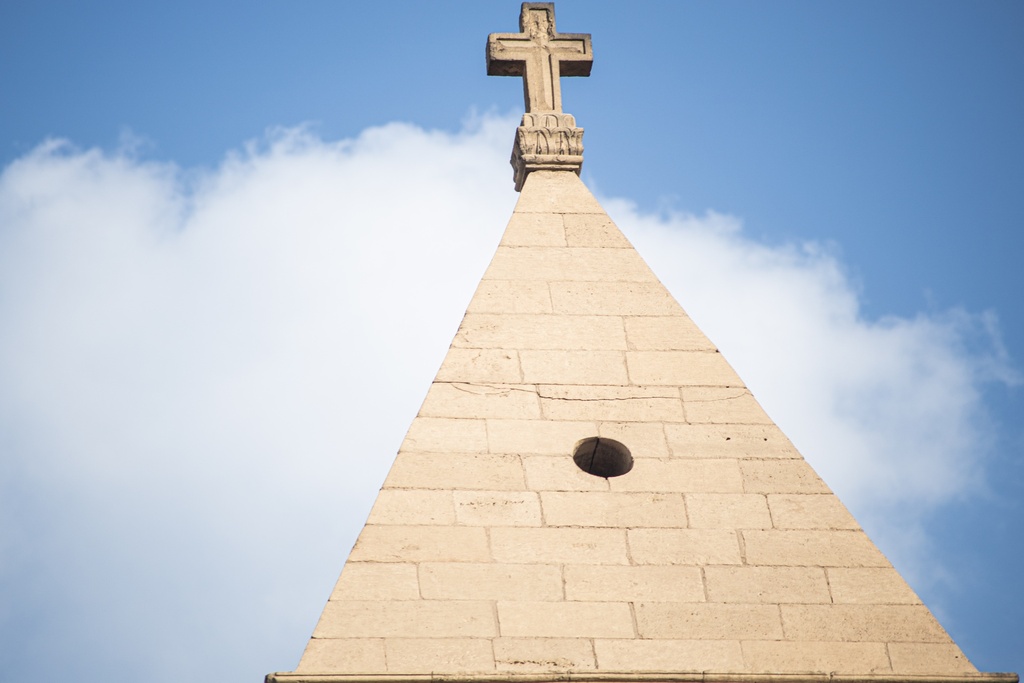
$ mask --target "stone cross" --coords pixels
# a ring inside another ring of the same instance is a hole
[[[590,34],[558,34],[555,29],[554,3],[525,3],[521,6],[520,33],[495,33],[489,35],[487,46],[487,74],[493,76],[523,76],[525,108],[526,113],[547,112],[561,113],[560,76],[589,76],[593,60]]]

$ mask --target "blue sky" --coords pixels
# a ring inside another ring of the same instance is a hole
[[[0,6],[0,258],[0,591],[13,599],[0,611],[0,659],[6,672],[162,681],[197,667],[238,682],[292,667],[516,200],[506,159],[522,100],[518,81],[484,76],[485,34],[516,29],[518,2],[420,3],[21,3]],[[1024,670],[1020,629],[1024,467],[1024,318],[1020,258],[1024,251],[1024,7],[1015,2],[715,3],[559,1],[559,30],[594,34],[593,76],[563,81],[563,103],[586,130],[584,179],[795,442],[845,500],[981,670]],[[774,317],[761,319],[758,292],[780,293]],[[824,396],[836,410],[818,414]]]

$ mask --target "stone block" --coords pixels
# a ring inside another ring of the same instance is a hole
[[[866,568],[844,568],[834,567],[827,570],[831,593],[833,602],[839,604],[922,604],[920,599],[896,570],[890,567]]]
[[[653,601],[676,602],[703,602],[705,598],[700,569],[696,567],[680,566],[613,566],[591,565],[566,565],[564,571],[565,599],[572,601],[625,601],[632,602]]]
[[[582,471],[574,462],[568,453],[554,457],[535,456],[523,458],[523,465],[526,472],[527,486],[530,490],[545,491],[607,491],[609,487],[608,480]]]
[[[515,208],[514,213],[587,213],[602,214],[606,213],[576,174],[562,171],[533,171],[527,176]]]
[[[496,490],[522,490],[526,487],[522,464],[518,456],[469,453],[436,453],[430,454],[403,452],[397,456],[384,484],[384,488],[465,489]]]
[[[592,670],[596,668],[592,640],[582,638],[546,638],[528,637],[520,638],[500,637],[493,641],[494,655],[497,668],[503,671],[522,672],[536,672]]]
[[[433,639],[467,637],[487,638],[497,635],[492,603],[481,601],[418,601],[328,601],[314,633],[314,638],[395,638],[429,638]]]
[[[492,419],[487,421],[487,429],[491,452],[527,455],[566,455],[571,464],[571,455],[576,444],[580,440],[597,434],[597,422],[552,421],[548,420],[504,420]]]
[[[434,382],[455,382],[515,384],[522,381],[517,352],[500,349],[474,349],[450,347]]]
[[[455,673],[494,671],[494,661],[490,639],[484,638],[430,638],[387,638],[385,642],[388,670],[397,674],[428,674],[436,672]]]
[[[622,319],[616,316],[513,314],[467,313],[453,341],[453,348],[474,348],[550,350],[625,350],[626,344]]]
[[[746,459],[739,462],[743,477],[744,491],[754,493],[831,493],[828,487],[806,461],[799,459],[788,460],[772,459],[766,460]]]
[[[542,492],[541,497],[545,526],[605,527],[668,527],[683,528],[687,526],[687,516],[682,494],[605,492]]]
[[[420,598],[416,565],[369,562],[350,562],[346,563],[330,598],[332,600],[414,600]]]
[[[296,673],[360,673],[370,671],[385,671],[385,656],[384,641],[380,639],[361,638],[349,639],[327,639],[314,637],[309,640],[303,655],[296,669]]]
[[[798,603],[830,603],[830,595],[824,569],[807,567],[706,567],[704,571],[709,602],[757,604]]]
[[[419,585],[424,599],[475,600],[509,600],[562,601],[563,595],[561,569],[555,565],[475,563],[424,563],[419,566]]]
[[[651,458],[635,459],[633,468],[628,474],[608,480],[612,491],[681,492],[708,492],[737,493],[742,492],[742,484],[738,465],[736,460],[716,459],[703,460],[677,459],[660,460]]]
[[[635,636],[630,606],[624,602],[506,602],[498,601],[497,606],[499,627],[502,636],[521,637],[576,638],[630,638]]]
[[[954,643],[889,643],[888,648],[893,671],[898,674],[923,675],[943,675],[974,674],[978,671]]]
[[[779,428],[773,424],[666,424],[664,428],[671,454],[676,457],[705,458],[785,458],[800,458],[799,454]],[[688,406],[692,413],[693,403],[689,402]]]
[[[588,314],[624,316],[683,316],[683,310],[661,283],[656,281],[642,282],[596,282],[562,281],[558,278],[549,283],[553,311],[557,314],[584,315]]]
[[[738,537],[735,531],[699,529],[630,529],[627,534],[631,559],[638,565],[688,565],[699,566],[711,564],[718,565],[742,564]]]
[[[772,523],[765,496],[757,494],[739,494],[733,493],[723,494],[713,493],[711,494],[686,494],[686,500],[690,526],[694,528],[745,529],[771,528]]]
[[[740,532],[743,536],[747,563],[753,565],[807,566],[830,567],[888,567],[889,563],[862,531],[850,530],[747,530]]]
[[[567,214],[563,216],[566,242],[569,246],[585,247],[632,248],[631,244],[606,214]]]
[[[547,282],[496,280],[483,279],[480,283],[467,309],[467,313],[478,314],[482,313],[541,314],[552,312],[551,298]]]
[[[641,638],[662,638],[688,640],[756,640],[781,639],[783,634],[778,607],[773,605],[758,605],[679,603],[656,602],[636,604],[637,629]]]
[[[361,532],[349,557],[349,561],[364,562],[482,562],[491,561],[485,529],[481,527],[419,526],[388,526],[366,525]]]
[[[774,527],[782,529],[860,529],[859,525],[835,495],[828,493],[824,494],[772,494],[767,496],[768,504],[771,511]]]
[[[467,453],[487,452],[487,434],[484,419],[456,419],[425,417],[417,417],[412,423],[400,450],[427,452],[435,451],[440,452],[455,451]]]
[[[449,525],[455,523],[455,513],[451,492],[439,490],[397,489],[383,489],[379,493],[367,520],[367,524],[380,525]]]
[[[677,389],[673,387],[599,386],[568,386],[557,385],[538,387],[544,417],[556,420],[607,420],[645,422],[654,422],[683,419],[682,402]]]
[[[542,522],[540,502],[536,493],[527,491],[519,492],[485,491],[454,491],[454,497],[456,522],[461,525],[476,526],[540,526]]]
[[[478,384],[435,382],[431,386],[420,410],[420,417],[459,418],[485,418],[492,417],[514,419],[540,418],[540,404],[534,387],[529,385]]]
[[[786,640],[866,642],[923,642],[949,643],[949,637],[924,605],[847,605],[780,605]]]
[[[536,281],[617,282],[645,282],[656,281],[649,268],[635,250],[580,247],[513,247],[499,246],[484,276],[487,279]]]
[[[717,349],[689,317],[685,315],[676,315],[628,317],[624,320],[628,347],[630,350],[645,351],[698,351],[713,352]]]
[[[499,563],[588,564],[628,564],[625,531],[613,529],[591,528],[586,529],[564,528],[497,527],[490,530],[491,549],[494,559]]]
[[[522,246],[538,246],[561,247],[566,246],[566,235],[561,214],[530,213],[514,213],[509,222],[503,235],[500,245],[509,247]]]
[[[595,639],[594,644],[599,670],[613,672],[630,671],[681,672],[711,671],[719,673],[744,671],[744,664],[740,643],[735,640],[712,640],[696,639],[692,640],[662,639],[655,640],[633,639],[611,640]]]
[[[634,458],[667,458],[670,454],[668,448],[663,426],[660,422],[603,422],[598,425],[598,435],[616,440],[623,444],[627,447]]]
[[[706,423],[719,424],[772,424],[771,420],[756,401],[748,389],[740,388],[704,387],[682,387],[681,392],[687,421],[696,424]]]
[[[657,386],[700,386],[739,387],[743,386],[742,381],[720,353],[712,351],[627,351],[626,359],[629,376],[633,384]]]
[[[623,352],[604,350],[522,350],[519,355],[525,382],[535,384],[565,384],[620,385],[629,383],[627,375]]]
[[[890,671],[885,643],[823,642],[790,642],[773,640],[769,641],[747,641],[742,644],[744,657],[749,670],[761,672],[799,672],[829,674],[884,674]]]

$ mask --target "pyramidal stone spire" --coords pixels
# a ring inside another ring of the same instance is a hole
[[[846,681],[859,683],[1017,681],[1016,674],[980,674],[756,401],[732,368],[671,296],[578,178],[582,132],[561,108],[558,77],[590,73],[590,36],[556,33],[552,4],[524,3],[519,34],[492,34],[488,41],[488,73],[523,76],[527,110],[512,153],[519,199],[507,228],[294,673],[268,674],[267,683],[459,680],[463,681],[786,682]]]

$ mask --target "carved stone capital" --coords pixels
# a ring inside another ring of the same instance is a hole
[[[535,170],[565,170],[580,174],[583,158],[583,145],[582,140],[584,129],[576,127],[575,119],[571,114],[547,112],[543,113],[525,113],[517,130],[510,163],[514,168],[515,191],[520,191],[528,174]]]

